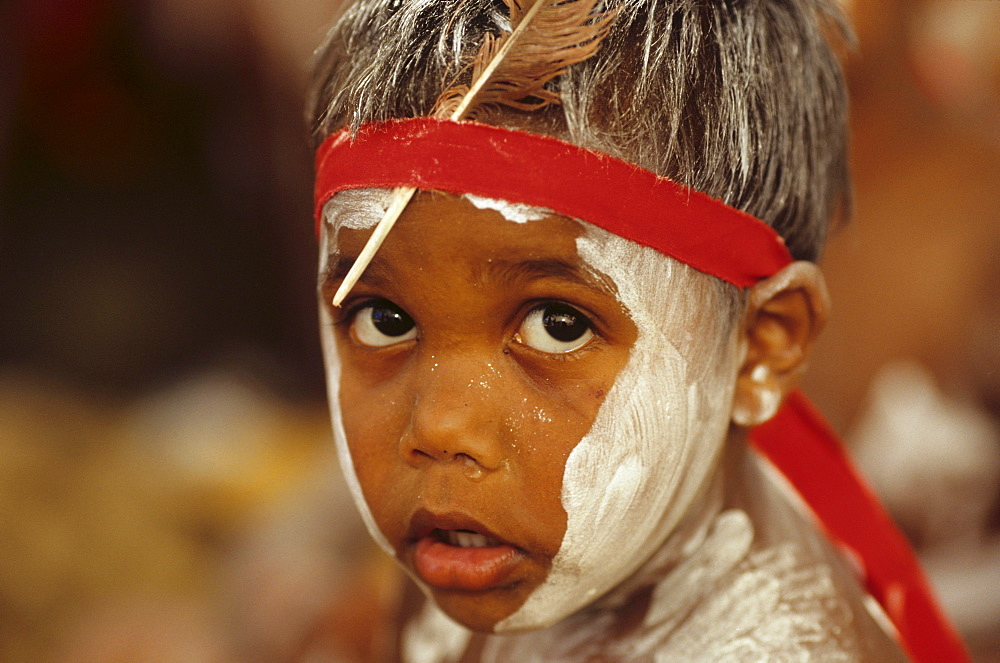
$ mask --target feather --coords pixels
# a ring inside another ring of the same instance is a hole
[[[487,118],[497,113],[502,106],[530,112],[560,102],[559,94],[545,86],[566,71],[567,67],[585,60],[596,53],[617,12],[613,10],[599,13],[594,10],[604,0],[504,0],[510,11],[511,30],[499,36],[487,33],[470,66],[472,72],[471,83],[452,86],[440,95],[432,112],[434,116],[454,121]],[[333,305],[338,307],[356,283],[416,191],[412,186],[395,189],[387,210],[334,296]]]
[[[529,112],[560,101],[558,93],[546,88],[546,84],[566,71],[568,67],[595,55],[617,12],[594,13],[599,0],[503,0],[510,10],[510,22],[512,30],[498,37],[488,33],[472,63],[472,84],[454,86],[443,92],[437,101],[433,115],[454,120],[471,120],[494,114],[502,105]]]

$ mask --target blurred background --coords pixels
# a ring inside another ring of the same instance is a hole
[[[364,661],[384,640],[372,626],[393,601],[392,569],[374,552],[337,477],[326,415],[313,292],[315,249],[310,218],[311,160],[301,107],[310,58],[337,10],[339,0],[37,0],[0,4],[0,662]],[[834,302],[833,316],[804,386],[847,439],[872,481],[922,556],[941,597],[980,661],[1000,661],[1000,39],[1000,3],[984,0],[857,0],[849,5],[860,41],[848,64],[853,97],[854,220],[831,241],[824,264]]]

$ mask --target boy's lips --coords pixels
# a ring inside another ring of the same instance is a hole
[[[462,513],[437,514],[421,509],[412,518],[408,541],[412,542],[414,568],[422,580],[433,587],[452,590],[479,591],[497,588],[503,585],[524,555],[520,549],[496,536],[480,523]]]

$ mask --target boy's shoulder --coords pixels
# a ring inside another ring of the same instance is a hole
[[[754,529],[746,512],[734,509],[719,514],[709,538],[686,563],[689,567],[676,576],[680,581],[660,584],[651,605],[660,607],[646,616],[652,646],[639,655],[650,661],[757,661],[761,660],[836,661],[893,660],[898,648],[872,618],[864,604],[861,593],[845,585],[842,570],[831,564],[806,543],[792,539],[758,547],[752,543]]]

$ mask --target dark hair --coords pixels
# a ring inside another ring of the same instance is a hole
[[[849,208],[850,194],[846,153],[846,92],[836,49],[851,37],[832,0],[622,0],[608,3],[620,12],[597,56],[575,66],[555,82],[564,104],[527,115],[517,111],[504,112],[498,123],[556,135],[576,144],[610,153],[717,198],[765,221],[782,235],[796,259],[816,260],[821,251],[831,217]],[[310,105],[313,136],[316,144],[336,129],[375,121],[428,114],[438,96],[475,51],[486,31],[497,33],[509,27],[506,7],[498,0],[360,0],[345,11],[319,52]]]

